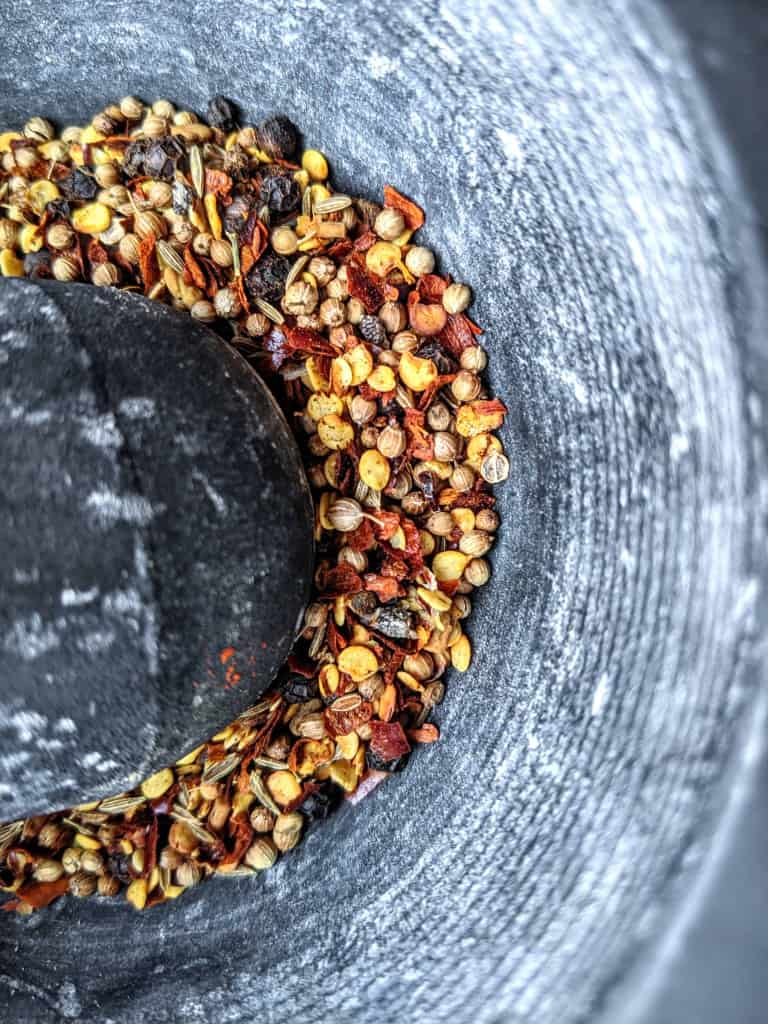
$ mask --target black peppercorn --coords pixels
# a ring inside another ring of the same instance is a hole
[[[308,824],[318,821],[327,819],[330,815],[339,805],[343,798],[343,789],[329,780],[327,780],[305,798],[299,809],[307,820]]]
[[[380,347],[386,346],[387,337],[385,328],[381,320],[376,315],[365,315],[358,325],[358,329],[363,338],[367,341]]]
[[[184,147],[178,139],[172,136],[163,136],[152,139],[144,160],[144,172],[151,177],[167,180],[173,180],[178,161],[184,154]]]
[[[416,357],[433,361],[437,367],[439,374],[444,375],[455,374],[459,369],[458,363],[448,354],[440,343],[436,340],[430,339],[419,346],[415,352]]]
[[[99,187],[94,177],[77,168],[73,168],[67,175],[57,181],[58,186],[65,199],[72,200],[92,200],[97,194]]]
[[[209,100],[206,112],[206,120],[213,127],[218,128],[226,132],[232,131],[236,126],[238,118],[237,110],[235,106],[232,102],[221,95],[216,95]]]
[[[49,201],[46,205],[46,212],[49,216],[49,222],[56,219],[62,218],[68,220],[71,213],[71,207],[69,202],[64,199],[57,199]]]
[[[367,767],[370,769],[394,773],[401,771],[406,767],[409,758],[409,754],[404,754],[397,758],[389,760],[384,760],[372,751],[370,747],[366,749],[365,756]]]
[[[298,132],[293,123],[283,115],[277,115],[267,119],[256,128],[257,139],[259,147],[271,157],[279,159],[290,159],[295,153],[298,142]]]
[[[317,697],[318,691],[318,684],[316,679],[305,677],[299,674],[290,674],[278,683],[278,688],[285,701],[290,704],[299,703],[304,703]]]
[[[267,205],[270,210],[279,213],[288,213],[297,209],[301,201],[301,196],[298,182],[294,180],[293,176],[279,168],[275,170],[270,165],[260,183],[260,199],[262,204]]]
[[[192,194],[182,181],[177,180],[173,182],[172,191],[172,204],[174,213],[181,215],[185,215],[189,210],[192,200]]]
[[[229,234],[239,235],[248,221],[249,217],[255,210],[256,198],[250,191],[246,190],[233,196],[229,205],[224,208],[223,219],[224,230]]]
[[[266,252],[254,266],[245,279],[245,286],[249,295],[254,298],[260,298],[274,304],[279,301],[283,293],[286,279],[290,270],[291,264],[286,258]]]

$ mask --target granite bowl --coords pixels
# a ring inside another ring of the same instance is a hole
[[[5,25],[0,115],[11,126],[32,112],[73,123],[128,91],[201,109],[214,92],[232,96],[250,117],[282,109],[330,156],[336,185],[376,197],[389,180],[428,209],[426,236],[446,270],[472,284],[490,358],[490,385],[511,406],[504,440],[514,469],[500,501],[505,524],[493,558],[494,581],[478,599],[470,629],[477,657],[470,675],[453,679],[438,718],[444,739],[412,759],[408,771],[312,832],[299,849],[258,880],[207,884],[174,904],[137,916],[124,904],[62,902],[44,914],[0,921],[6,1020],[108,1022],[320,1021],[562,1024],[622,1015],[610,993],[647,963],[700,869],[756,713],[761,670],[755,639],[766,613],[759,596],[765,575],[763,417],[764,284],[739,182],[701,97],[680,37],[654,3],[522,0],[511,3],[282,3],[54,4],[41,0]]]

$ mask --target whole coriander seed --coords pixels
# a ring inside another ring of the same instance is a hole
[[[141,240],[152,234],[157,238],[164,238],[167,233],[167,223],[164,218],[155,212],[150,210],[147,210],[138,212],[134,218],[134,232]]]
[[[374,232],[382,239],[386,241],[392,241],[404,232],[405,228],[405,221],[401,212],[397,210],[388,208],[383,208],[374,221]]]
[[[475,557],[481,557],[489,551],[493,543],[493,538],[488,534],[483,531],[475,529],[467,532],[462,535],[459,541],[459,550],[463,553]]]
[[[131,96],[127,96],[120,100],[119,108],[124,117],[129,120],[139,120],[142,116],[144,112],[144,107],[141,101],[135,97]]]
[[[168,128],[168,124],[165,118],[152,113],[147,115],[142,123],[141,129],[141,133],[150,138],[159,138],[167,134]]]
[[[376,444],[379,451],[382,455],[389,459],[397,458],[402,455],[406,448],[407,442],[405,431],[396,426],[387,426],[379,433]]]
[[[62,282],[69,282],[78,280],[80,276],[80,269],[79,265],[74,258],[67,256],[60,256],[54,260],[51,267],[52,273],[55,279]]]
[[[287,256],[296,252],[298,247],[299,241],[295,231],[289,225],[282,225],[273,230],[270,237],[270,243],[274,251],[281,255]]]
[[[79,144],[82,136],[83,130],[80,126],[67,126],[62,131],[60,135],[62,142],[69,144]]]
[[[193,237],[192,246],[193,250],[197,255],[208,256],[210,252],[213,241],[213,236],[207,232],[201,232]]]
[[[450,485],[456,490],[462,492],[470,490],[475,482],[475,474],[473,469],[468,465],[460,465],[455,468],[451,474],[450,479]]]
[[[119,183],[120,179],[119,172],[114,163],[105,163],[97,166],[94,171],[94,176],[100,187],[105,188]]]
[[[348,301],[346,307],[346,319],[353,325],[358,325],[362,320],[366,314],[365,307],[361,301],[355,297],[351,297]]]
[[[490,568],[487,561],[481,557],[476,557],[471,559],[464,569],[464,579],[474,587],[480,587],[485,585],[488,581],[490,577]]]
[[[308,265],[307,269],[317,281],[318,286],[323,287],[327,286],[332,279],[336,276],[337,269],[336,265],[332,259],[326,256],[316,256],[311,259]]]
[[[439,511],[431,514],[426,521],[426,526],[429,531],[436,536],[441,537],[448,537],[453,531],[455,523],[448,512]]]
[[[369,422],[377,415],[378,409],[376,401],[364,398],[362,395],[356,395],[352,400],[350,407],[350,417],[354,423],[361,426]]]
[[[338,564],[349,564],[356,572],[361,573],[367,569],[368,564],[368,560],[364,552],[357,551],[349,546],[341,548],[337,557]]]
[[[207,300],[199,300],[194,303],[190,309],[190,313],[193,318],[203,323],[211,323],[215,321],[217,317],[216,309],[212,303]]]
[[[39,158],[36,149],[29,147],[21,147],[13,150],[15,165],[21,170],[29,170],[38,162]]]
[[[449,429],[451,422],[451,411],[445,403],[441,402],[436,402],[427,410],[427,422],[430,428],[434,431],[445,431]]]
[[[247,334],[252,337],[260,337],[268,333],[272,326],[268,318],[261,312],[250,313],[245,324]]]
[[[42,883],[58,881],[64,874],[64,870],[61,862],[53,859],[43,859],[38,860],[33,873],[35,880]]]
[[[340,326],[346,320],[346,311],[344,303],[340,299],[328,298],[321,303],[319,310],[320,319],[322,324],[329,327]]]
[[[339,498],[331,504],[327,516],[334,529],[341,532],[350,532],[356,530],[363,520],[363,514],[362,509],[358,502],[349,498]]]
[[[241,313],[241,305],[234,291],[229,287],[224,287],[219,289],[214,296],[213,303],[216,314],[223,319],[229,319],[236,318]]]
[[[104,136],[108,137],[116,132],[119,124],[105,111],[103,111],[93,117],[91,122],[91,126],[95,131]]]
[[[97,884],[97,891],[100,896],[107,897],[113,897],[117,896],[121,889],[121,885],[119,881],[115,876],[105,874],[98,877]]]
[[[69,892],[73,895],[79,898],[85,898],[92,895],[96,890],[97,882],[95,876],[82,871],[78,871],[70,877],[69,884]]]
[[[70,847],[65,849],[61,857],[62,866],[66,874],[73,874],[79,870],[82,855],[82,851],[78,848],[74,847]]]
[[[12,249],[16,246],[19,230],[19,225],[15,222],[7,218],[2,218],[0,221],[0,249]]]
[[[463,369],[476,373],[480,373],[487,367],[487,355],[484,349],[478,345],[474,345],[463,350],[460,357],[460,364]]]
[[[413,352],[417,349],[419,344],[417,335],[411,331],[406,330],[404,331],[399,331],[392,340],[392,350],[400,354],[408,352]]]
[[[167,119],[172,118],[175,112],[175,107],[169,100],[162,98],[152,102],[152,113],[162,118]]]
[[[145,195],[152,207],[157,210],[166,209],[172,206],[173,200],[173,194],[171,185],[167,182],[163,181],[154,181],[145,186]]]
[[[37,142],[45,142],[53,139],[55,132],[54,128],[50,121],[38,116],[30,118],[25,124],[22,133],[25,137],[33,140]]]
[[[470,288],[467,285],[459,283],[453,283],[448,286],[443,293],[442,302],[445,309],[449,314],[458,314],[463,312],[468,308],[471,303],[472,296]]]
[[[211,242],[210,249],[210,257],[219,267],[229,267],[233,265],[233,252],[231,242],[221,239],[215,239]]]
[[[461,370],[456,376],[451,385],[451,390],[455,398],[460,402],[470,402],[477,398],[482,387],[479,377],[475,374],[467,370]]]
[[[185,888],[191,888],[198,884],[202,878],[202,871],[193,861],[186,861],[179,866],[175,872],[175,879],[177,884]]]
[[[491,509],[482,509],[477,512],[475,522],[477,528],[489,532],[493,532],[498,528],[500,520],[498,513]]]
[[[264,836],[262,836],[253,843],[246,852],[244,860],[247,865],[258,870],[264,870],[268,869],[274,865],[277,859],[277,850],[272,840]]]
[[[110,262],[105,262],[96,265],[91,276],[91,280],[94,285],[101,287],[111,287],[117,285],[120,278],[118,266]]]
[[[102,855],[97,850],[84,850],[82,855],[80,867],[84,871],[91,874],[98,875],[102,874],[104,870],[104,863]]]
[[[160,867],[166,870],[173,871],[183,863],[184,859],[181,854],[170,846],[165,846],[161,851],[158,859]]]
[[[282,852],[286,852],[296,846],[299,841],[304,821],[303,816],[297,812],[278,814],[273,831],[273,841],[277,849]]]
[[[472,608],[471,600],[468,596],[461,594],[456,594],[453,599],[453,603],[460,619],[467,618],[471,612]]]
[[[413,246],[407,253],[405,259],[405,264],[408,270],[413,274],[418,277],[430,274],[435,270],[435,258],[433,252],[427,248],[422,246]]]
[[[338,298],[346,300],[349,296],[349,290],[347,270],[346,266],[342,266],[338,270],[334,278],[327,283],[326,287],[328,297]]]
[[[509,462],[506,456],[500,452],[491,452],[483,461],[481,465],[481,475],[485,481],[491,484],[497,484],[506,480],[509,474]]]
[[[438,431],[433,435],[434,449],[434,455],[435,459],[441,462],[450,462],[455,460],[459,457],[461,450],[460,438],[456,435],[445,431]]]
[[[118,244],[118,251],[122,259],[132,265],[137,265],[139,260],[140,240],[136,234],[130,233],[126,233]]]
[[[318,300],[318,291],[311,283],[303,281],[296,281],[286,289],[282,302],[283,310],[292,315],[311,314],[317,306]]]
[[[402,303],[398,302],[386,301],[378,311],[378,315],[386,330],[390,334],[396,334],[402,331],[406,324],[407,319],[406,310]]]

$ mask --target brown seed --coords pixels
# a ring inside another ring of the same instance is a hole
[[[444,698],[445,690],[445,685],[437,679],[425,686],[422,696],[422,701],[425,707],[431,707],[441,703]]]
[[[260,337],[269,332],[272,326],[268,318],[262,312],[256,312],[249,315],[245,325],[247,334],[252,337]]]
[[[159,210],[166,209],[172,205],[173,195],[171,186],[167,182],[161,181],[153,181],[144,187],[145,194],[152,207]]]
[[[210,255],[211,246],[214,240],[212,235],[207,232],[200,232],[193,237],[192,245],[193,251],[198,255],[206,256]]]
[[[120,180],[119,172],[115,164],[110,162],[110,163],[101,164],[96,167],[94,171],[94,177],[101,188],[107,188],[114,185],[119,184]]]
[[[406,324],[407,318],[405,308],[402,303],[398,302],[387,301],[382,305],[377,314],[389,334],[396,334],[402,331]]]
[[[491,548],[493,541],[492,537],[488,534],[481,530],[473,529],[463,534],[459,541],[459,550],[468,555],[475,557],[480,557],[486,554]]]
[[[286,290],[282,302],[282,307],[285,312],[295,316],[303,314],[307,315],[313,313],[318,303],[318,292],[314,285],[306,281],[300,280],[291,284]]]
[[[455,525],[453,520],[448,512],[440,511],[431,514],[426,521],[426,527],[433,535],[441,537],[448,537],[453,531]]]
[[[160,867],[166,870],[172,871],[179,867],[184,860],[183,855],[173,848],[169,846],[165,846],[161,851],[158,859]]]
[[[462,369],[476,373],[480,373],[487,367],[487,355],[484,349],[480,345],[476,345],[465,349],[461,352],[460,363]]]
[[[277,850],[272,840],[266,837],[260,837],[251,846],[247,851],[244,858],[245,864],[258,870],[265,870],[273,866],[277,858]]]
[[[405,432],[398,427],[392,426],[386,426],[379,434],[376,445],[380,453],[388,459],[398,458],[406,450],[407,438]]]
[[[368,560],[364,552],[345,546],[340,549],[337,558],[338,564],[349,564],[356,572],[361,573],[367,570]]]
[[[354,325],[358,325],[366,315],[366,311],[365,307],[361,301],[355,297],[351,297],[347,302],[346,309],[346,317],[350,324]]]
[[[95,876],[82,871],[78,871],[70,877],[69,884],[69,892],[76,897],[83,898],[90,896],[96,891],[97,882]]]
[[[273,841],[278,851],[285,852],[295,847],[300,840],[303,823],[303,816],[296,812],[278,814],[273,831]]]
[[[349,296],[349,290],[346,266],[342,266],[338,270],[335,277],[326,285],[327,295],[330,297],[342,299],[346,300]]]
[[[54,822],[47,822],[41,829],[37,838],[39,845],[49,849],[58,850],[64,845],[71,836],[70,832]]]
[[[101,287],[111,287],[117,285],[120,279],[119,270],[116,265],[110,262],[105,262],[96,265],[92,273],[91,280],[94,285]]]
[[[68,874],[73,874],[79,870],[83,851],[75,847],[69,847],[62,853],[61,861],[64,871]]]
[[[427,422],[430,428],[434,431],[447,431],[451,422],[451,413],[449,407],[442,402],[435,402],[429,409],[427,413]]]
[[[271,832],[274,826],[275,819],[275,815],[265,807],[259,805],[251,812],[250,819],[251,825],[256,833],[263,834]]]
[[[98,851],[92,850],[84,850],[81,860],[80,866],[81,870],[91,874],[98,875],[102,874],[104,870],[104,864],[102,855]]]
[[[392,350],[400,354],[408,352],[414,352],[418,347],[419,343],[417,335],[413,332],[408,330],[400,330],[395,336],[392,341]]]
[[[460,402],[470,402],[477,398],[481,389],[481,383],[479,377],[475,374],[467,370],[461,370],[456,376],[451,385],[451,390],[455,398]]]
[[[35,880],[42,883],[58,881],[64,875],[64,870],[60,861],[49,859],[41,859],[37,863],[33,872]]]
[[[144,111],[143,105],[139,99],[131,96],[127,96],[120,100],[119,108],[124,117],[130,120],[138,120],[142,115]]]
[[[0,221],[0,249],[12,249],[16,246],[19,230],[19,226],[15,221],[3,217]]]
[[[456,314],[464,312],[472,302],[472,294],[470,289],[467,285],[459,283],[453,283],[448,286],[443,293],[442,302],[445,309],[449,314]]]
[[[128,233],[119,241],[118,250],[121,258],[132,265],[137,265],[139,261],[139,252],[140,240],[136,234]]]
[[[176,851],[181,854],[190,854],[199,846],[199,840],[185,823],[176,820],[171,826],[168,839],[169,845]]]
[[[378,406],[376,401],[364,398],[362,395],[356,395],[352,400],[350,408],[350,416],[353,422],[358,425],[362,425],[367,423],[375,417],[378,411]]]
[[[441,462],[449,462],[454,461],[459,457],[461,449],[461,442],[457,435],[444,431],[439,431],[434,434],[434,455],[437,460]]]
[[[141,130],[142,134],[149,137],[159,137],[168,133],[168,123],[165,117],[159,116],[153,113],[147,115],[142,123]]]
[[[215,239],[211,242],[210,249],[210,257],[218,266],[225,267],[229,267],[233,265],[233,252],[231,243],[223,239]]]
[[[309,261],[308,270],[317,281],[318,286],[324,287],[336,276],[337,268],[333,260],[325,256],[316,256]]]
[[[193,861],[186,861],[179,866],[175,872],[175,879],[177,884],[185,888],[191,888],[198,884],[202,878],[202,871]]]
[[[112,897],[117,896],[121,889],[121,883],[115,876],[104,874],[98,877],[97,884],[97,891],[100,896],[107,897]]]
[[[402,213],[396,209],[384,208],[377,216],[374,223],[374,231],[380,238],[386,241],[392,241],[404,232],[405,228],[405,221]]]
[[[491,484],[497,484],[506,480],[509,474],[509,462],[506,456],[500,452],[493,451],[484,459],[481,465],[481,474],[484,480]]]
[[[31,139],[36,142],[45,142],[53,139],[55,132],[54,128],[51,122],[39,116],[34,116],[27,121],[23,127],[22,134],[27,138]]]
[[[471,467],[467,465],[461,465],[456,467],[452,473],[450,479],[450,484],[455,490],[463,492],[471,489],[475,480],[475,474]]]
[[[280,734],[272,739],[272,740],[265,750],[266,756],[278,761],[286,761],[292,745],[291,741],[285,734]]]
[[[464,569],[464,577],[468,583],[475,587],[479,587],[485,585],[488,581],[490,577],[490,567],[485,559],[479,557],[471,559]]]
[[[119,210],[126,206],[129,214],[133,213],[133,208],[130,203],[130,199],[128,191],[123,185],[117,184],[101,189],[98,194],[96,200],[111,209]]]
[[[342,325],[346,318],[346,309],[344,304],[340,299],[328,298],[321,303],[319,311],[320,320],[323,325],[330,327],[334,327]]]
[[[377,672],[358,683],[358,692],[363,699],[372,702],[378,699],[384,688],[384,682],[382,674]]]
[[[217,832],[221,831],[227,823],[232,809],[229,801],[223,797],[219,797],[214,801],[207,818],[208,826]]]
[[[430,508],[430,500],[420,491],[411,491],[401,498],[401,505],[404,512],[410,516],[420,516]]]
[[[367,449],[375,449],[378,443],[379,431],[375,426],[370,425],[366,425],[362,430],[360,434],[360,442],[363,447]]]
[[[420,681],[424,681],[430,678],[434,670],[434,662],[431,656],[428,652],[423,651],[412,655],[407,655],[403,662],[403,669]]]
[[[51,269],[55,279],[62,282],[76,281],[80,276],[80,269],[79,265],[74,258],[67,256],[61,256],[54,259]]]
[[[214,305],[207,300],[201,299],[194,303],[190,309],[190,313],[193,318],[203,323],[210,323],[216,320],[217,314]]]
[[[195,237],[195,230],[191,223],[186,218],[180,217],[176,217],[172,223],[171,231],[173,238],[183,245],[188,244]]]
[[[458,593],[454,596],[453,603],[460,620],[468,617],[471,612],[472,607],[470,598],[464,594]]]
[[[342,532],[350,532],[356,530],[363,520],[363,512],[358,502],[349,498],[340,498],[332,503],[328,511],[328,519],[335,530]]]
[[[134,231],[141,239],[145,238],[152,234],[157,238],[164,238],[167,232],[167,221],[157,213],[151,210],[144,210],[136,214],[134,218]]]
[[[475,520],[475,524],[477,528],[488,532],[493,532],[498,528],[500,520],[498,514],[491,509],[482,509],[477,512]]]
[[[323,715],[319,713],[312,713],[302,716],[296,727],[298,735],[303,738],[320,740],[326,736],[327,732]]]

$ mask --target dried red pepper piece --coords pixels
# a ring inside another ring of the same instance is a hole
[[[205,174],[205,188],[206,192],[212,193],[219,197],[226,196],[231,192],[233,186],[233,182],[231,177],[223,171],[212,169],[206,169]]]
[[[110,257],[103,245],[97,239],[93,238],[88,242],[87,253],[87,259],[92,264],[98,264],[108,262]]]
[[[31,882],[24,885],[16,892],[16,897],[3,904],[0,910],[7,912],[17,909],[22,902],[26,903],[37,909],[42,909],[67,892],[69,885],[69,878],[65,876],[55,882]]]
[[[375,514],[375,523],[373,527],[376,538],[381,541],[387,541],[392,538],[400,526],[400,514],[384,510],[378,510]]]
[[[283,330],[288,349],[292,351],[301,351],[309,354],[335,357],[337,353],[329,342],[318,332],[309,328],[285,326]]]
[[[353,250],[353,242],[349,239],[346,238],[335,241],[327,250],[327,255],[337,261],[343,261]]]
[[[327,626],[327,632],[326,637],[329,648],[336,659],[339,653],[347,646],[347,642],[334,622],[331,618]]]
[[[345,540],[348,547],[355,551],[366,551],[372,549],[375,545],[375,538],[373,528],[369,520],[365,519],[357,529],[347,534]]]
[[[463,313],[448,315],[446,324],[438,336],[438,340],[455,358],[459,358],[464,350],[476,345],[475,334],[472,329],[470,319]]]
[[[373,713],[373,708],[370,702],[362,700],[357,706],[347,711],[335,711],[333,706],[326,708],[324,718],[327,730],[332,737],[347,735],[355,730],[370,720]]]
[[[159,266],[157,261],[155,248],[156,240],[154,233],[150,233],[139,243],[139,267],[141,276],[144,286],[145,295],[149,293],[155,283],[159,280],[160,276]]]
[[[427,302],[441,302],[444,293],[448,285],[450,278],[434,274],[427,274],[419,278],[417,286],[418,291],[423,300]]]
[[[255,263],[259,260],[267,248],[269,237],[268,229],[264,223],[258,218],[254,223],[253,236],[250,244]]]
[[[402,726],[399,722],[384,722],[373,720],[370,722],[371,734],[370,749],[378,757],[385,761],[393,760],[410,752],[411,748]]]
[[[359,299],[365,307],[368,313],[374,313],[382,306],[385,300],[385,293],[383,284],[371,275],[355,260],[350,260],[347,264],[348,285],[350,296]]]
[[[185,272],[184,277],[185,283],[190,284],[194,284],[197,288],[205,289],[207,283],[205,275],[201,267],[192,251],[190,242],[185,248],[184,255]]]
[[[367,572],[364,576],[364,582],[365,590],[374,593],[385,603],[394,599],[402,595],[402,589],[398,581],[393,577],[387,577]]]
[[[354,250],[358,252],[364,252],[371,248],[378,240],[378,238],[374,232],[370,230],[367,230],[354,241],[353,246]]]
[[[383,189],[384,195],[384,206],[399,210],[402,214],[407,227],[414,231],[421,227],[425,221],[425,214],[421,207],[401,193],[391,185],[385,184]]]
[[[343,563],[324,572],[321,588],[326,597],[334,597],[345,594],[352,594],[360,592],[363,588],[363,581],[356,571],[348,563]]]

